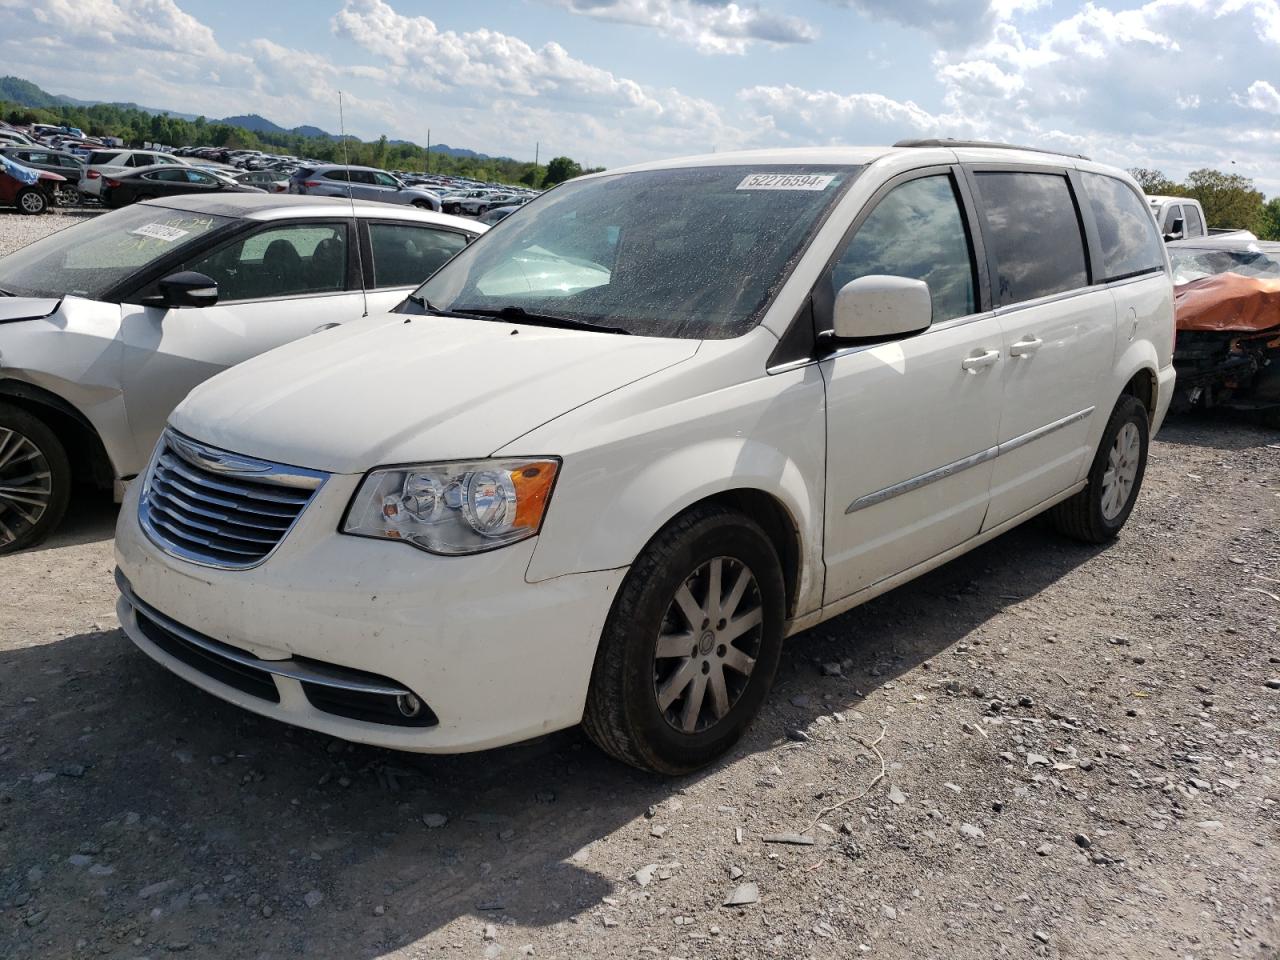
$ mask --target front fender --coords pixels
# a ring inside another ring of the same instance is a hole
[[[816,368],[807,368],[656,408],[637,404],[634,416],[601,410],[592,423],[572,430],[579,440],[577,452],[566,452],[562,473],[526,577],[533,582],[572,573],[628,567],[649,540],[677,515],[700,501],[734,491],[758,491],[773,498],[791,520],[799,544],[796,613],[804,614],[820,606],[822,586],[821,536],[825,483],[825,411],[823,387]],[[528,443],[529,449],[556,449],[550,441]]]
[[[0,391],[61,410],[91,428],[101,441],[117,477],[124,477],[136,472],[139,457],[128,422],[120,379],[119,306],[69,297],[50,316],[0,325]]]

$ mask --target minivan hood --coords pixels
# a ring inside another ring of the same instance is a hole
[[[602,395],[694,356],[699,341],[604,334],[446,317],[389,315],[353,323],[304,338],[239,365],[199,385],[171,415],[170,422],[178,431],[222,449],[290,465],[338,473],[361,473],[378,465],[485,457],[536,427]],[[556,455],[556,450],[537,450],[529,453]]]

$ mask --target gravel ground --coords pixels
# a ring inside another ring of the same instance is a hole
[[[191,688],[138,653],[114,625],[110,504],[80,502],[60,535],[43,548],[0,559],[0,958],[102,957],[351,958],[846,958],[1216,958],[1280,957],[1280,788],[1280,435],[1220,417],[1173,420],[1155,443],[1142,499],[1119,541],[1101,550],[1068,543],[1035,522],[789,643],[768,706],[736,753],[702,774],[672,781],[649,777],[604,759],[574,730],[515,748],[454,758],[418,757],[350,745],[257,718]],[[11,218],[34,229],[66,217]],[[805,843],[769,842],[776,834],[799,834]]]
[[[0,208],[0,257],[9,254],[38,239],[100,214],[102,209],[54,208],[44,215],[36,216],[22,215]]]
[[[134,650],[114,624],[109,504],[85,504],[47,547],[0,560],[0,956],[7,958],[154,957],[185,949],[200,957],[781,957],[1274,957],[1280,940],[1277,758],[1280,595],[1280,445],[1275,434],[1215,419],[1172,423],[1158,439],[1140,504],[1119,542],[1105,549],[1080,548],[1032,524],[789,643],[769,705],[738,752],[700,776],[657,780],[608,762],[573,731],[517,748],[455,758],[416,757],[349,745],[258,719],[189,687]],[[725,899],[749,882],[759,902],[726,908]],[[808,846],[765,842],[781,832],[813,838]]]

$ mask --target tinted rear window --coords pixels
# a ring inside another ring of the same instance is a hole
[[[1067,178],[1059,174],[1019,172],[977,172],[976,178],[987,229],[985,234],[996,260],[995,299],[1000,306],[1017,303],[1088,286],[1084,241],[1079,219]]]
[[[1115,178],[1093,173],[1082,173],[1082,180],[1097,227],[1102,251],[1101,273],[1103,278],[1110,280],[1163,269],[1164,261],[1160,237],[1142,199],[1125,183]]]
[[[118,155],[119,151],[96,151],[90,154],[89,161],[89,165],[109,165],[114,163],[115,159]]]

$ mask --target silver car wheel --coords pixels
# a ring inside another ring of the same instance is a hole
[[[657,706],[670,726],[685,734],[701,733],[722,720],[732,709],[746,688],[760,648],[764,612],[761,594],[753,572],[744,564],[726,556],[706,561],[684,580],[670,603],[656,644],[653,679]]]
[[[1102,478],[1101,511],[1106,520],[1114,520],[1125,508],[1133,491],[1139,467],[1141,450],[1140,434],[1136,425],[1130,422],[1125,424],[1118,433],[1109,454],[1108,467]]]
[[[34,191],[27,191],[22,194],[19,201],[23,210],[30,214],[40,213],[44,208],[46,204],[42,196]]]
[[[28,438],[10,429],[0,427],[0,547],[13,543],[19,535],[37,524],[46,512],[53,497],[52,475],[48,461],[43,452]]]

